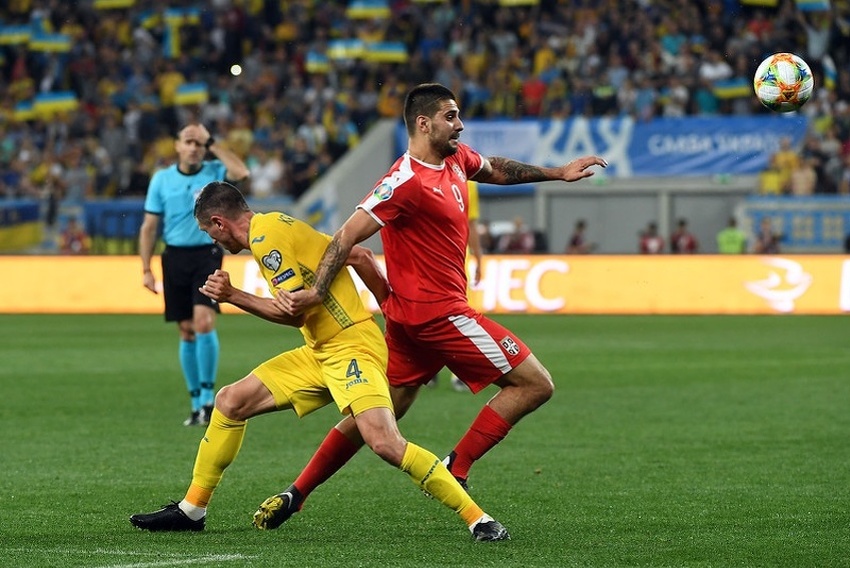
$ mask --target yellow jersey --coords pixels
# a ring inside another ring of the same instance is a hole
[[[478,189],[478,182],[469,179],[467,183],[468,193],[468,200],[469,204],[468,209],[468,218],[471,220],[478,220],[480,216],[479,194]]]
[[[295,291],[315,284],[315,271],[332,237],[319,232],[306,223],[283,213],[256,213],[251,220],[249,230],[249,247],[273,296],[277,290]],[[332,338],[341,331],[357,323],[372,319],[372,314],[364,307],[349,271],[344,268],[335,278],[323,303],[309,309],[305,314],[305,323],[300,329],[308,347],[315,348]]]

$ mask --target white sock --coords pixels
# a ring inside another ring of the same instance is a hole
[[[181,511],[185,513],[187,517],[194,521],[200,520],[205,517],[206,510],[207,509],[203,507],[199,507],[189,503],[184,499],[178,505]]]
[[[468,527],[470,531],[471,533],[477,524],[481,523],[484,522],[484,523],[494,521],[494,519],[485,513],[479,518],[471,524]]]

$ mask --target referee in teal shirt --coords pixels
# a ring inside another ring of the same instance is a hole
[[[219,356],[219,342],[215,326],[219,305],[198,291],[209,275],[222,266],[222,249],[204,232],[199,229],[193,215],[196,197],[208,182],[225,180],[234,183],[247,179],[249,172],[247,166],[236,154],[217,143],[202,124],[190,124],[181,129],[175,141],[177,163],[154,173],[149,184],[144,206],[145,213],[139,236],[139,249],[142,262],[144,286],[154,293],[159,293],[150,267],[160,225],[165,248],[161,258],[166,322],[177,322],[180,337],[179,360],[191,400],[191,412],[184,425],[207,425],[214,403],[214,392]],[[216,159],[204,160],[208,151]]]

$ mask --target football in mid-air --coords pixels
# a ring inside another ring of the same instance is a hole
[[[803,59],[793,53],[776,53],[764,59],[757,68],[754,78],[754,86],[755,94],[764,106],[772,110],[780,112],[788,112],[797,110],[810,98],[813,90],[814,80],[810,67]]]

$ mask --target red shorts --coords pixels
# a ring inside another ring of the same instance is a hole
[[[444,366],[448,368],[475,393],[490,385],[525,360],[532,353],[525,344],[506,328],[469,307],[461,313],[457,313],[422,324],[406,325],[387,319],[385,335],[389,349],[388,378],[391,386],[420,386],[428,382]]]

